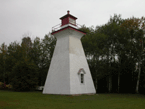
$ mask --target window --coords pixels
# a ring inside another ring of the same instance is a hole
[[[76,24],[75,20],[71,18],[69,18],[69,23],[73,24],[74,26]]]
[[[84,69],[82,68],[80,68],[78,72],[78,76],[81,84],[84,84],[85,82],[85,78],[84,78],[86,73]]]
[[[84,74],[81,74],[81,83],[84,83]]]

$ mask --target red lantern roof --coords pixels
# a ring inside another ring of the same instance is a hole
[[[77,18],[69,13],[71,12],[69,11],[67,11],[67,14],[60,18],[61,20],[68,17],[72,18],[76,20]]]
[[[87,34],[77,29],[80,28],[78,26],[80,25],[76,23],[76,20],[77,18],[70,14],[70,11],[67,11],[67,14],[60,18],[61,20],[61,24],[57,25],[52,28],[52,34],[54,34],[66,29],[69,29],[67,28],[75,30],[84,34]]]

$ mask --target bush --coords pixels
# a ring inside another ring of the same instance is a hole
[[[7,85],[6,86],[7,89],[12,89],[12,85],[9,84]]]
[[[38,84],[38,77],[37,68],[34,63],[31,62],[27,60],[23,60],[25,61],[20,61],[13,67],[12,72],[12,79],[11,83],[13,87],[14,90],[17,91],[27,91],[34,90],[35,88]]]
[[[6,83],[0,82],[0,89],[5,89],[3,90],[8,89],[12,88],[12,85],[8,85],[4,84]]]
[[[4,86],[4,83],[2,82],[0,82],[0,88],[1,90]]]
[[[3,83],[4,82],[0,82],[0,87]]]

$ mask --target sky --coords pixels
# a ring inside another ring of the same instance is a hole
[[[121,15],[122,18],[128,18],[132,17],[132,16],[141,18],[145,13],[145,0],[0,0],[0,46],[3,42],[4,43],[8,45],[12,42],[16,41],[16,42],[20,43],[22,38],[25,36],[29,35],[33,41],[37,36],[41,39],[43,39],[45,35],[51,32],[53,26],[54,26],[61,23],[60,19],[59,18],[67,14],[68,9],[69,10],[71,15],[73,15],[78,18],[77,23],[81,25],[85,25],[88,27],[94,26],[95,27],[101,25],[102,25],[108,22],[111,16],[114,16],[114,14]]]

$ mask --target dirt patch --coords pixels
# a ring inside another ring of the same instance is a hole
[[[4,101],[0,101],[0,109],[2,107],[9,106],[12,105]]]
[[[8,102],[4,101],[0,101],[0,109],[2,108],[3,109],[2,107],[5,107],[14,105],[18,105],[20,103],[16,100],[14,101]]]

